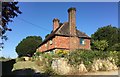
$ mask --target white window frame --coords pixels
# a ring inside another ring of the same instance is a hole
[[[49,42],[51,46],[53,43],[53,41],[51,40]]]

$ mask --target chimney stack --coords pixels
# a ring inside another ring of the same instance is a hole
[[[53,21],[53,31],[55,31],[59,26],[59,22],[60,20],[56,18],[54,18]]]
[[[76,8],[72,7],[68,9],[68,20],[70,28],[70,34],[73,36],[77,35],[76,34]]]

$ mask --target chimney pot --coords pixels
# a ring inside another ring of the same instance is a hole
[[[72,7],[68,9],[68,13],[69,12],[72,10],[76,11],[76,8]]]
[[[59,22],[61,21],[57,18],[55,18],[54,17],[53,22],[58,21]]]

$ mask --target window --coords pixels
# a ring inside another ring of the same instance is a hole
[[[45,44],[45,47],[47,47],[47,44]]]
[[[53,40],[50,40],[50,44],[51,46],[53,42],[51,41]]]
[[[80,43],[81,45],[85,45],[85,42],[84,38],[80,38]]]

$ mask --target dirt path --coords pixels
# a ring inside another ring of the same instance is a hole
[[[92,72],[84,74],[85,75],[118,75],[118,70],[113,70],[115,71],[104,71],[96,72]],[[120,73],[119,72],[119,74],[120,74]]]

